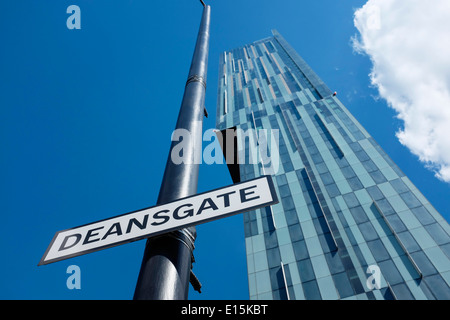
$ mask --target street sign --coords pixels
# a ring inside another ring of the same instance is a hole
[[[38,265],[42,265],[93,252],[154,236],[190,226],[199,224],[278,203],[278,199],[276,194],[271,176],[262,176],[262,177],[177,200],[172,202],[140,210],[70,229],[57,232]]]

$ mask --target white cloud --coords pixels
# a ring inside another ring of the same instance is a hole
[[[354,23],[360,34],[352,40],[356,51],[368,54],[374,66],[370,75],[372,84],[378,88],[380,94],[397,113],[399,119],[403,120],[404,126],[396,134],[400,142],[407,147],[429,168],[434,171],[439,179],[450,183],[450,0],[368,0],[366,4],[355,12]]]

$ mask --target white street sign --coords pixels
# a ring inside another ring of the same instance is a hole
[[[38,265],[42,265],[120,245],[164,233],[214,220],[278,203],[278,199],[273,184],[271,176],[264,176],[259,178],[188,197],[164,204],[148,208],[66,230],[60,231],[56,233]]]

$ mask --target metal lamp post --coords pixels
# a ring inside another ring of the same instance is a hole
[[[176,164],[171,159],[172,150],[177,143],[173,141],[171,145],[159,194],[157,204],[161,204],[192,195],[197,193],[199,166],[197,159],[201,158],[201,147],[197,143],[202,141],[202,131],[203,117],[206,113],[204,105],[205,97],[209,44],[210,8],[200,0],[204,8],[195,48],[176,125],[176,129],[186,129],[192,134],[188,145],[182,150],[187,153],[182,156],[189,159],[186,163]],[[156,237],[148,238],[133,299],[140,300],[180,300],[187,299],[191,272],[191,268],[196,232],[195,227],[190,227]]]

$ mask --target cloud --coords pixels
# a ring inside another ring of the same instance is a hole
[[[355,12],[354,23],[359,32],[353,39],[353,46],[356,51],[368,55],[373,63],[373,67],[370,76],[372,84],[377,87],[380,95],[397,113],[398,118],[403,121],[403,127],[396,134],[398,140],[422,161],[426,167],[434,171],[437,178],[450,183],[450,0],[368,0],[366,4]]]

